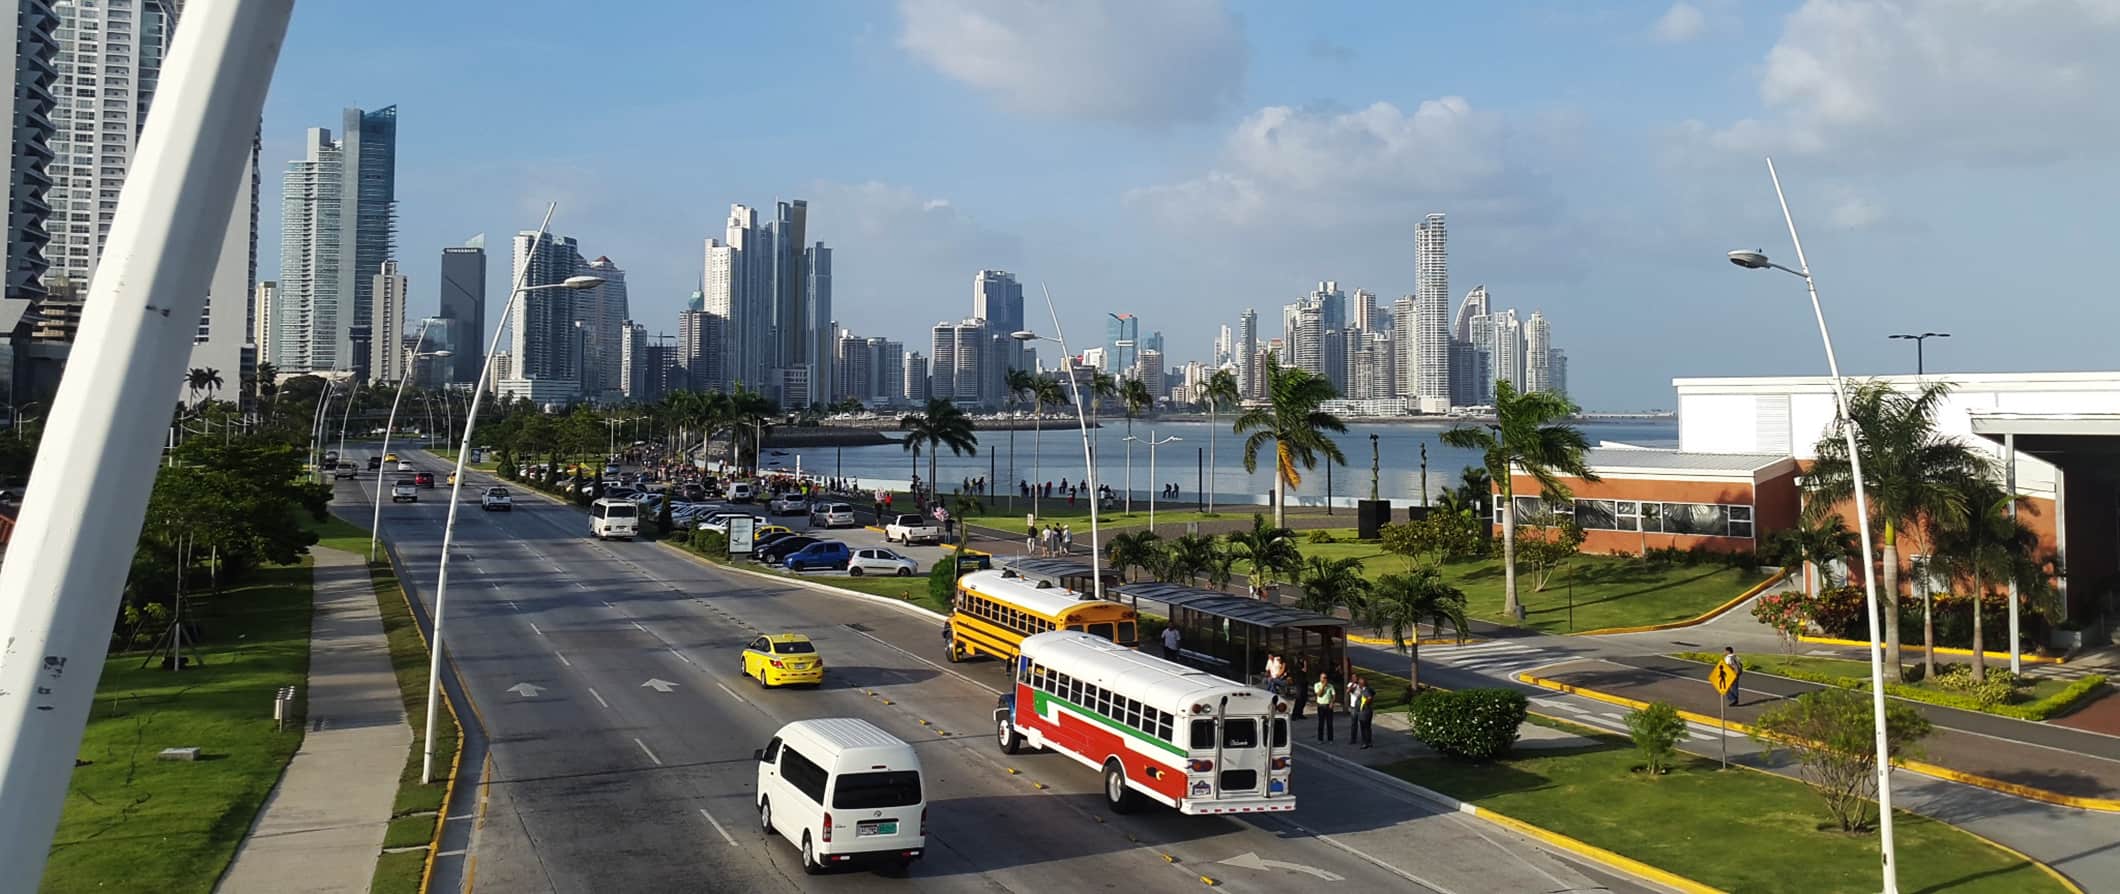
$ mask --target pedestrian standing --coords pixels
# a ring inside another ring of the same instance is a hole
[[[1334,711],[1338,696],[1337,690],[1331,682],[1328,674],[1321,672],[1312,689],[1312,694],[1316,702],[1317,714],[1317,722],[1316,741],[1323,743],[1334,741],[1335,734]]]
[[[1298,662],[1298,666],[1291,675],[1291,690],[1295,702],[1292,713],[1292,721],[1302,721],[1304,714],[1304,709],[1311,692],[1307,683],[1309,668],[1308,656],[1300,656]]]
[[[1180,650],[1181,634],[1177,627],[1173,625],[1166,625],[1162,631],[1161,638],[1163,653],[1163,657],[1168,660],[1175,660]]]
[[[1071,556],[1073,547],[1073,536],[1071,526],[1062,525],[1062,537],[1064,554]]]
[[[1743,667],[1742,662],[1735,653],[1733,647],[1726,646],[1722,662],[1732,670],[1733,674],[1732,682],[1726,697],[1727,706],[1737,706],[1739,702],[1739,696]]]
[[[1368,749],[1373,747],[1374,689],[1364,677],[1360,682],[1360,694],[1354,705],[1354,722],[1359,734],[1360,743],[1359,748]]]

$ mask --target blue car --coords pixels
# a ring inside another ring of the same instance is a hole
[[[846,544],[836,541],[820,541],[803,547],[787,555],[783,563],[788,570],[797,572],[819,568],[837,570],[847,569],[853,553]]]

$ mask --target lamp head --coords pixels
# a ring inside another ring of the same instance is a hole
[[[447,350],[439,350],[428,354],[427,356],[438,358],[447,358],[452,356],[454,352]]]
[[[1039,337],[1034,332],[1026,330],[1019,330],[1011,333],[1011,337],[1018,341],[1027,342],[1035,340]]]
[[[1734,250],[1727,253],[1730,262],[1738,266],[1749,269],[1764,269],[1770,266],[1770,262],[1767,256],[1760,250]]]
[[[603,277],[592,275],[577,275],[566,278],[562,284],[564,288],[572,290],[581,290],[595,288],[601,285],[606,281]]]

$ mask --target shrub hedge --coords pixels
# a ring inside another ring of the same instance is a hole
[[[1484,688],[1480,689],[1424,691],[1413,700],[1409,708],[1413,734],[1415,738],[1442,754],[1469,760],[1488,760],[1507,754],[1515,742],[1528,711],[1528,700],[1523,693],[1510,689]]]

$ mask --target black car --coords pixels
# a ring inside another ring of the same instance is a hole
[[[382,465],[382,460],[380,456],[370,456],[367,460],[367,467],[370,472],[378,471]]]
[[[768,564],[777,564],[789,554],[815,543],[822,542],[821,538],[798,534],[795,534],[779,538],[763,548],[754,549],[753,556],[759,560]]]
[[[777,531],[755,538],[753,542],[753,553],[782,539],[793,536],[801,536],[792,531]]]

